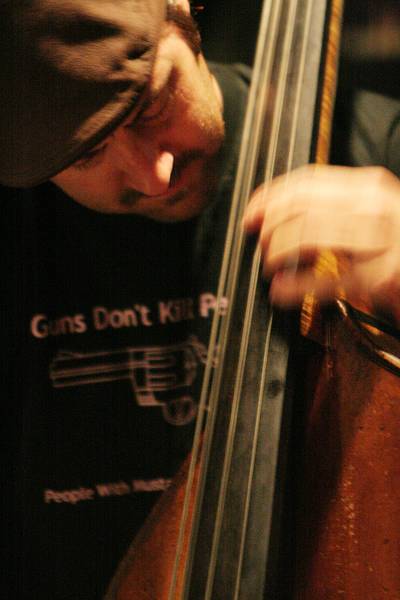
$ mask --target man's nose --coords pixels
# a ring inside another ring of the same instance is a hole
[[[114,140],[112,155],[112,160],[118,168],[123,174],[124,180],[124,184],[128,187],[149,196],[161,195],[167,191],[169,187],[174,163],[174,155],[170,152],[163,149],[158,145],[156,140],[152,139],[147,135],[145,139],[139,136],[129,127],[121,127],[116,132]]]

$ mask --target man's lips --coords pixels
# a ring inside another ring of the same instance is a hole
[[[189,152],[186,152],[180,155],[175,161],[171,176],[170,185],[172,188],[176,186],[184,170],[192,163],[197,160],[204,158],[204,153],[200,151],[193,151]]]
[[[120,203],[124,206],[131,207],[141,201],[165,201],[169,204],[174,204],[180,200],[188,191],[188,186],[181,187],[184,179],[185,172],[195,161],[204,158],[204,153],[200,151],[192,151],[183,153],[175,160],[170,179],[169,186],[165,193],[157,195],[146,195],[139,191],[132,189],[127,190],[120,196]]]

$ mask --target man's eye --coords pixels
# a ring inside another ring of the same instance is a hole
[[[171,96],[168,84],[166,85],[157,97],[152,100],[146,104],[141,112],[138,117],[138,122],[141,123],[148,123],[146,122],[156,123],[160,122],[164,120],[168,117],[171,100]]]
[[[162,109],[162,105],[160,99],[161,98],[158,98],[152,102],[146,110],[144,110],[141,114],[141,119],[150,119],[158,115],[161,109]]]
[[[96,165],[101,158],[105,151],[107,145],[103,145],[102,147],[94,149],[88,152],[76,162],[73,165],[75,169],[82,170],[87,169],[91,167]]]

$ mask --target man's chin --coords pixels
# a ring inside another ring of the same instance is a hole
[[[190,161],[181,172],[173,187],[164,194],[157,196],[145,196],[134,190],[127,190],[119,197],[119,204],[120,212],[140,215],[154,220],[166,222],[174,222],[188,220],[197,216],[203,211],[210,201],[216,182],[212,174],[216,171],[211,167],[214,163],[214,156],[207,161]]]

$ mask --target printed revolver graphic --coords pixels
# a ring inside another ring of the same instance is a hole
[[[116,350],[93,352],[76,352],[60,351],[50,363],[49,374],[53,387],[58,388],[100,383],[126,379],[130,381],[138,404],[142,406],[161,406],[165,420],[175,425],[184,425],[193,419],[197,410],[197,405],[189,394],[189,387],[196,378],[199,364],[205,364],[207,356],[207,347],[194,336],[190,336],[186,341],[174,345],[149,347],[127,347]]]

